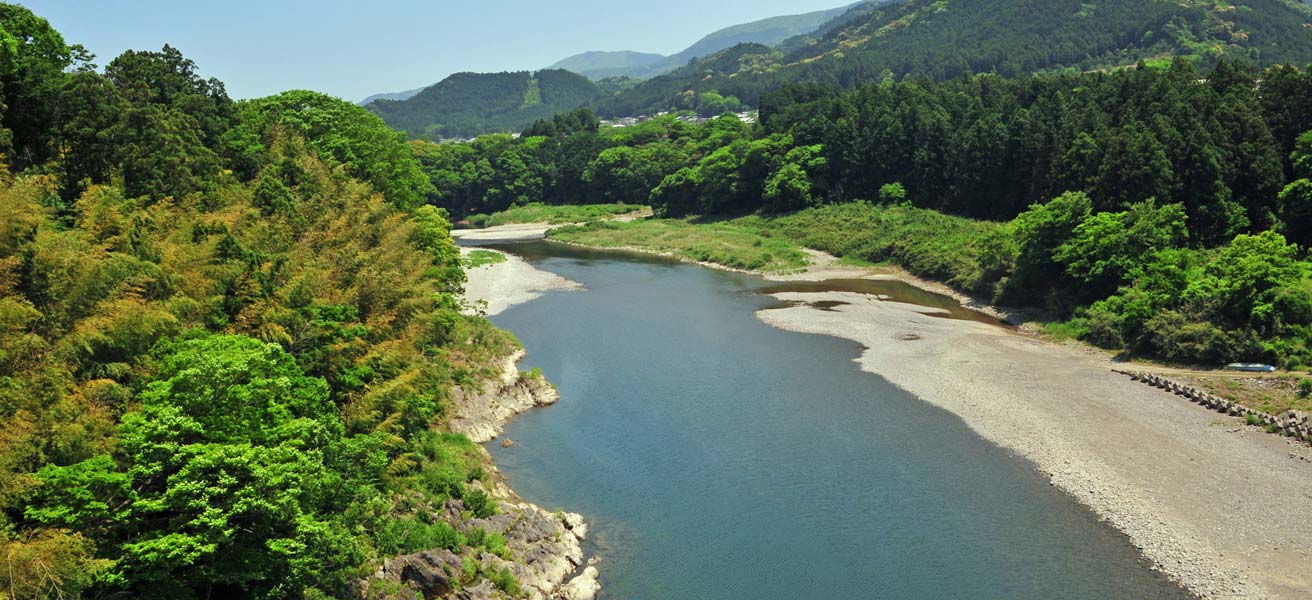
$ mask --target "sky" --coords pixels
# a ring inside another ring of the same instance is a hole
[[[628,50],[673,54],[719,28],[769,17],[831,8],[847,3],[843,0],[438,0],[427,1],[269,0],[16,0],[53,24],[69,44],[80,43],[97,56],[95,63],[102,67],[124,50],[158,50],[167,42],[198,64],[201,75],[222,80],[233,98],[261,97],[290,89],[310,89],[357,101],[373,93],[398,91],[431,85],[452,73],[540,69],[575,53],[591,50]]]

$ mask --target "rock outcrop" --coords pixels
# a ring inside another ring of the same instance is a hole
[[[377,571],[357,584],[360,598],[485,600],[511,598],[487,578],[470,584],[464,572],[476,566],[479,573],[511,572],[520,589],[513,597],[535,600],[593,600],[600,589],[595,559],[585,565],[582,545],[589,529],[580,514],[550,511],[519,498],[492,464],[491,456],[483,452],[490,474],[487,484],[474,480],[469,489],[484,492],[497,499],[498,513],[486,518],[469,518],[463,501],[452,498],[430,517],[451,524],[466,536],[478,529],[505,537],[507,551],[503,556],[466,549],[463,555],[444,549],[427,550],[387,559]],[[479,444],[499,436],[505,421],[530,408],[552,404],[560,398],[555,390],[541,375],[520,373],[515,364],[523,355],[522,350],[504,360],[497,378],[483,383],[481,389],[454,389],[451,430],[465,435]]]
[[[452,393],[453,415],[449,425],[452,431],[464,434],[476,443],[482,443],[496,438],[503,430],[504,423],[517,414],[535,407],[553,404],[559,399],[558,391],[540,375],[519,372],[515,364],[525,354],[522,350],[506,358],[497,379],[483,382],[482,389],[467,389],[457,386]]]

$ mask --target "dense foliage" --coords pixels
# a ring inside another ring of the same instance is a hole
[[[749,127],[730,115],[693,127],[667,117],[624,128],[593,130],[579,116],[560,116],[560,128],[540,123],[538,137],[484,137],[471,144],[421,147],[421,161],[441,191],[438,202],[459,214],[501,210],[520,203],[643,202],[664,216],[804,213],[736,225],[776,233],[801,244],[868,261],[890,260],[999,302],[1038,305],[1071,322],[1067,330],[1092,341],[1177,361],[1268,360],[1289,364],[1312,363],[1307,346],[1312,324],[1303,249],[1312,243],[1312,133],[1312,74],[1289,66],[1257,70],[1224,61],[1206,72],[1179,58],[1172,62],[1110,72],[1041,75],[1009,79],[986,74],[943,82],[888,80],[846,91],[824,86],[795,86],[765,96],[759,126]],[[666,247],[665,232],[644,226],[597,226],[567,235],[619,245],[626,234]]]
[[[457,73],[405,100],[376,100],[366,107],[380,116],[391,126],[406,132],[413,138],[438,139],[475,135],[480,133],[517,131],[536,120],[574,109],[607,94],[604,89],[581,75],[562,70],[549,69],[536,72],[507,72],[486,74]]]
[[[359,597],[350,586],[389,555],[437,547],[505,553],[504,540],[481,531],[466,536],[437,517],[447,498],[462,498],[470,516],[488,516],[496,508],[475,482],[486,475],[478,448],[461,436],[440,433],[452,387],[488,378],[516,342],[483,319],[462,316],[457,298],[465,277],[442,210],[423,204],[433,192],[404,138],[364,109],[307,91],[236,103],[175,49],[124,53],[98,73],[43,20],[19,7],[0,4],[0,362],[0,597],[284,598]]]

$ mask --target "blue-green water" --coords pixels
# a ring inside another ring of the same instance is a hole
[[[514,489],[543,506],[581,512],[590,523],[606,598],[738,599],[991,598],[1182,598],[1186,595],[1149,570],[1125,538],[1050,485],[1023,460],[980,439],[955,416],[916,399],[853,363],[860,347],[844,340],[772,329],[753,315],[772,300],[751,292],[767,284],[755,278],[664,261],[535,243],[507,247],[546,269],[586,285],[586,292],[553,292],[492,319],[517,334],[529,352],[521,368],[540,367],[562,394],[559,404],[519,416],[505,431],[516,443],[510,448],[488,445]]]

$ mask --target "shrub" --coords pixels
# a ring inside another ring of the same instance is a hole
[[[497,514],[497,507],[495,503],[488,494],[480,490],[471,490],[464,494],[463,499],[466,509],[470,511],[475,518],[486,518]]]
[[[517,596],[520,592],[520,587],[517,580],[509,569],[504,567],[488,575],[488,580],[492,582],[498,588],[510,596]]]
[[[465,538],[449,524],[444,522],[428,523],[422,522],[413,516],[388,520],[376,537],[379,550],[385,554],[394,555],[439,548],[458,552],[466,542]]]

